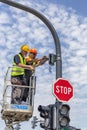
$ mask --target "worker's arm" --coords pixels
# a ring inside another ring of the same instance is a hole
[[[38,58],[32,59],[28,57],[25,58],[25,59],[27,63],[32,64],[33,62],[37,62],[36,63],[42,59],[43,58]]]
[[[20,67],[27,69],[34,70],[34,67],[30,65],[26,65],[21,63],[20,60],[19,56],[17,55],[15,55],[14,60],[17,66]]]
[[[21,67],[27,69],[34,70],[34,66],[22,64],[23,63],[16,64],[18,65],[16,66]]]
[[[36,67],[40,66],[46,63],[47,60],[48,62],[48,58],[45,56],[41,57],[43,58],[39,58],[39,61],[38,59],[37,64],[33,65]]]

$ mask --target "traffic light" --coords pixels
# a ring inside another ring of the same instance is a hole
[[[70,106],[68,104],[64,104],[62,103],[58,106],[58,110],[57,108],[57,104],[55,103],[56,104],[51,104],[47,106],[41,106],[41,104],[38,108],[39,112],[40,112],[40,116],[45,120],[39,122],[42,122],[40,123],[40,127],[46,130],[56,130],[56,129],[58,125],[58,130],[80,130],[82,129],[78,129],[69,125],[70,124],[70,120],[69,116]]]
[[[69,105],[65,104],[61,104],[59,110],[59,117],[58,121],[59,119],[59,123],[61,130],[69,130],[69,121],[70,123],[69,113],[70,109]]]
[[[69,130],[82,130],[80,128],[76,128],[72,126],[69,126]]]
[[[56,130],[56,109],[55,104],[53,104],[46,106],[41,106],[41,104],[38,108],[38,109],[40,113],[40,117],[44,118],[44,121],[40,123],[40,127],[45,129],[48,130],[48,129],[52,130]]]
[[[49,116],[49,108],[50,107],[46,106],[39,105],[38,109],[40,113],[40,116],[44,118],[48,118]]]
[[[65,127],[66,128],[61,128],[61,130],[71,130],[69,128]]]
[[[54,65],[54,64],[56,61],[56,55],[54,54],[49,54],[49,63],[50,65]]]
[[[43,120],[40,124],[40,127],[44,129],[47,127],[48,127],[49,123],[49,114],[50,110],[48,106],[45,106],[39,105],[38,109],[40,113],[40,117],[44,118],[44,122]]]
[[[60,129],[63,130],[82,130],[71,126],[70,126]]]

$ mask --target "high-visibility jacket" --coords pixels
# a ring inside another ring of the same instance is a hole
[[[17,63],[13,62],[13,67],[11,72],[11,76],[15,76],[24,75],[25,71],[24,73],[24,68],[20,68],[15,64]],[[20,59],[20,63],[25,64],[26,64],[26,60],[24,59],[23,58],[20,53],[19,55],[18,53],[18,55]]]
[[[36,65],[36,62],[35,61],[31,63],[31,59],[30,56],[28,56],[24,59],[26,60],[26,64],[29,65]],[[27,77],[31,77],[32,75],[35,71],[33,70],[29,70],[25,69],[25,76]]]
[[[31,61],[31,60],[30,56],[26,57],[25,59],[28,65],[36,65],[36,64],[35,60],[32,64]],[[29,62],[30,62],[30,63],[29,64]]]

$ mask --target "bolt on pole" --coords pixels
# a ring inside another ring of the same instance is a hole
[[[60,43],[57,33],[55,29],[51,23],[46,17],[36,10],[21,4],[10,0],[0,0],[0,2],[2,2],[9,5],[25,11],[31,13],[36,16],[42,21],[44,22],[49,29],[53,37],[55,45],[57,59],[56,60],[56,79],[59,78],[63,77],[62,76],[62,63],[61,52]],[[57,120],[56,125],[56,130],[60,130],[59,125],[58,116],[59,116],[58,112],[59,114],[59,107],[61,103],[62,102],[59,102],[56,98],[56,112],[57,110],[56,114],[57,112],[56,118],[56,122]]]

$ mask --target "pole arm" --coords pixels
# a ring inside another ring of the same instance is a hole
[[[56,79],[59,78],[63,77],[62,76],[62,64],[61,53],[60,42],[57,34],[55,30],[55,29],[51,23],[46,17],[36,10],[21,4],[16,2],[14,2],[11,0],[0,0],[0,2],[4,3],[17,8],[25,11],[31,13],[36,16],[44,22],[47,26],[51,32],[51,33],[53,37],[56,49],[56,54],[57,58],[56,63]]]

